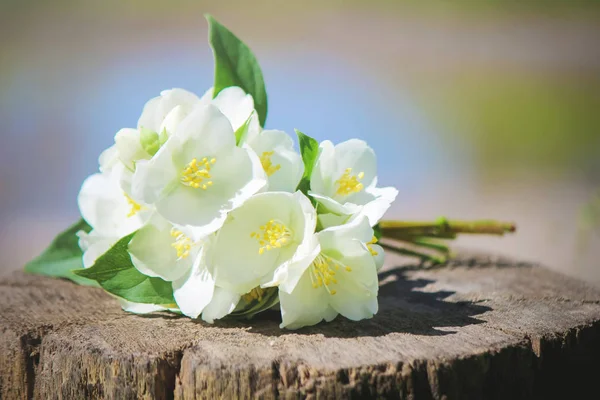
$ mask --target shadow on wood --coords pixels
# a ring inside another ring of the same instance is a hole
[[[379,298],[380,308],[378,313],[373,319],[361,321],[357,323],[339,316],[332,322],[304,328],[293,331],[288,331],[279,329],[280,317],[278,310],[265,313],[246,323],[237,323],[248,327],[248,332],[269,336],[302,335],[313,335],[318,334],[328,337],[348,338],[364,336],[372,337],[383,336],[392,333],[406,333],[418,335],[446,335],[454,333],[454,330],[441,330],[436,328],[445,327],[458,327],[485,322],[473,317],[490,310],[490,308],[469,301],[453,302],[443,300],[455,293],[450,291],[423,292],[419,290],[435,282],[427,279],[409,280],[405,274],[413,268],[398,267],[394,269],[385,271],[380,274],[381,285],[379,291]],[[236,322],[221,322],[218,326],[236,326]]]

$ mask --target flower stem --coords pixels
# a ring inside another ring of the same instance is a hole
[[[382,238],[394,241],[394,245],[386,244],[386,246],[401,254],[418,258],[422,261],[430,261],[434,263],[445,262],[450,255],[450,248],[439,241],[455,239],[458,234],[477,234],[502,235],[516,231],[516,224],[489,220],[465,221],[451,221],[443,217],[431,222],[388,221],[380,221],[379,226]],[[408,245],[411,249],[399,246]],[[440,255],[431,254],[432,252]]]
[[[434,264],[438,264],[443,263],[447,260],[447,256],[444,255],[438,256],[437,255],[410,249],[400,247],[397,245],[393,245],[385,243],[381,243],[382,247],[395,252],[402,255],[410,257],[419,258],[422,262],[429,261]]]
[[[381,221],[379,224],[383,237],[396,238],[421,236],[424,237],[432,237],[452,239],[458,234],[483,234],[502,235],[516,231],[516,224],[489,220],[465,221],[452,221],[442,217],[433,222],[384,221]]]

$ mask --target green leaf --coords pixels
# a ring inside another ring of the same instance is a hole
[[[311,137],[303,133],[296,129],[295,131],[298,137],[300,151],[303,161],[305,167],[303,176],[297,188],[305,194],[310,190],[310,178],[319,153],[319,145],[317,141]]]
[[[377,225],[373,226],[374,235],[377,240],[378,243],[381,238],[382,238],[382,232],[381,228],[379,224],[375,224]]]
[[[237,318],[250,320],[256,315],[271,308],[275,305],[279,303],[278,288],[264,288],[264,293],[261,299],[248,301],[243,296],[237,307],[229,316],[233,318]]]
[[[96,282],[81,277],[73,273],[72,270],[83,269],[83,263],[82,259],[83,253],[78,244],[79,239],[75,234],[80,231],[90,232],[91,228],[82,218],[79,221],[61,233],[55,238],[47,249],[39,256],[25,265],[25,272],[53,277],[69,279],[79,284],[84,285],[97,286]]]
[[[136,303],[169,304],[175,303],[171,283],[155,277],[149,277],[141,273],[134,267],[127,249],[130,241],[135,234],[135,232],[120,239],[116,244],[97,260],[93,266],[87,269],[74,271],[79,276],[95,280],[108,292],[122,298]]]
[[[247,134],[248,133],[251,122],[254,115],[254,112],[252,112],[245,122],[235,131],[236,145],[238,145],[244,141]]]
[[[255,108],[258,114],[260,125],[264,126],[267,115],[267,96],[263,76],[259,64],[249,47],[210,15],[206,14],[206,18],[209,24],[209,42],[212,48],[215,60],[215,76],[213,97],[217,96],[221,90],[233,86],[238,86],[253,97]]]

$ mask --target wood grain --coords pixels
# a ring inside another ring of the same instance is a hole
[[[211,325],[164,313],[141,317],[123,312],[114,299],[98,289],[76,286],[70,282],[16,273],[0,280],[0,399],[118,399],[285,398],[408,398],[412,399],[549,398],[576,398],[595,386],[600,370],[600,290],[535,265],[472,254],[435,269],[423,270],[389,254],[381,278],[379,314],[371,320],[354,323],[339,316],[334,322],[292,332],[278,329],[279,315],[271,311],[251,322],[224,321]]]

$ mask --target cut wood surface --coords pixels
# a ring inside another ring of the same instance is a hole
[[[446,265],[424,270],[388,253],[379,291],[380,311],[373,319],[354,323],[339,316],[334,322],[296,331],[279,330],[279,314],[270,312],[250,322],[224,321],[211,325],[166,313],[139,316],[122,312],[117,301],[99,289],[78,286],[66,281],[16,273],[0,279],[0,399],[75,399],[98,398],[118,399],[283,398],[405,398],[419,399],[542,398],[589,398],[588,389],[597,394],[595,379],[600,378],[600,290],[536,265],[482,256],[464,256]]]

